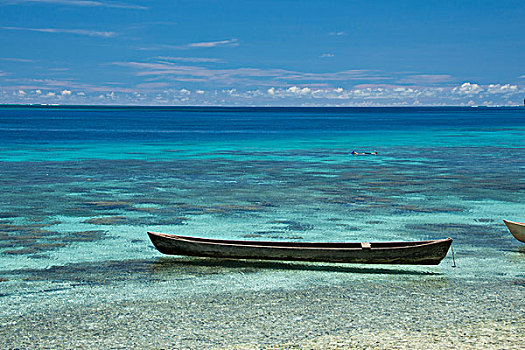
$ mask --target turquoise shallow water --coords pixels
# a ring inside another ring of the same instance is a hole
[[[357,311],[349,308],[341,294],[355,293],[351,307],[365,307],[378,295],[385,300],[375,310],[344,331],[371,329],[386,331],[375,321],[407,319],[404,329],[440,327],[476,322],[514,322],[524,318],[525,246],[513,239],[501,219],[524,221],[525,175],[525,108],[289,109],[4,108],[0,110],[0,204],[0,295],[3,330],[0,345],[17,347],[14,332],[31,330],[38,341],[52,345],[52,331],[67,335],[70,325],[89,315],[93,332],[63,339],[72,347],[87,343],[96,346],[95,335],[108,330],[104,323],[122,310],[130,322],[111,326],[117,330],[135,332],[152,308],[159,309],[158,303],[171,305],[162,316],[175,322],[188,319],[186,327],[172,325],[174,332],[187,338],[159,337],[157,345],[223,347],[233,342],[220,337],[200,338],[195,335],[208,327],[200,325],[194,307],[206,309],[209,325],[224,327],[224,309],[239,308],[235,315],[240,323],[229,334],[238,334],[238,344],[259,343],[284,343],[309,336],[283,331],[295,323],[316,331],[315,336],[337,334],[337,328],[311,309],[307,298],[316,297],[320,305],[340,306],[340,316],[356,319]],[[208,237],[263,240],[345,241],[417,240],[452,237],[457,267],[453,269],[451,252],[439,266],[381,266],[235,261],[163,256],[154,249],[146,235],[146,230]],[[306,315],[300,317],[289,312],[276,316],[274,333],[256,326],[251,338],[243,338],[243,317],[253,317],[253,302],[274,313],[270,299]],[[423,315],[434,311],[439,297],[450,312],[423,320]],[[351,156],[351,151],[378,151],[378,156]],[[57,319],[52,327],[42,319]],[[391,310],[386,303],[402,303]],[[218,297],[225,305],[214,305]],[[18,341],[30,345],[31,339]]]

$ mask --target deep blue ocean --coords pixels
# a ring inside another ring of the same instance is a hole
[[[8,336],[26,329],[66,329],[76,322],[66,318],[52,326],[43,326],[42,318],[62,315],[73,307],[81,315],[95,315],[102,307],[112,316],[124,303],[173,301],[229,295],[241,296],[247,293],[313,293],[320,288],[354,288],[358,296],[351,305],[367,307],[370,295],[413,295],[420,309],[409,315],[432,313],[437,299],[448,301],[446,314],[427,321],[435,327],[451,327],[468,315],[468,322],[513,322],[524,317],[525,275],[525,245],[512,238],[501,219],[525,222],[525,108],[160,108],[126,107],[0,107],[0,315],[3,319],[0,346],[17,345]],[[225,260],[164,256],[154,249],[146,235],[147,230],[207,237],[264,240],[326,241],[373,241],[422,240],[452,237],[457,268],[452,267],[452,251],[439,266],[378,266],[295,263],[234,262]],[[380,316],[399,320],[404,308],[384,312],[368,313],[358,327],[371,327]],[[352,152],[378,151],[378,155],[354,156]],[[104,318],[91,323],[100,333]],[[426,326],[407,322],[407,329]],[[210,344],[191,338],[188,344]],[[275,336],[287,341],[284,330]],[[134,319],[142,317],[138,305]],[[281,324],[292,322],[282,315]]]

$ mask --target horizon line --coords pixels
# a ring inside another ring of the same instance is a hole
[[[402,106],[398,105],[362,106],[305,106],[283,105],[267,106],[269,105],[247,105],[243,106],[239,105],[138,105],[130,104],[126,105],[112,104],[46,104],[30,103],[26,104],[16,103],[0,103],[0,108],[20,108],[24,107],[45,108],[131,108],[161,108],[165,109],[172,108],[210,108],[208,109],[217,108],[240,108],[238,109],[263,108],[269,109],[276,108],[314,109],[329,108],[339,109],[350,108],[436,108],[514,108],[525,107],[525,105],[474,105],[470,106],[464,105],[410,105]]]

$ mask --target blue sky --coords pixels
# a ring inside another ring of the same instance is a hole
[[[369,1],[251,1],[69,0],[0,0],[0,103],[188,105],[335,106],[415,105],[521,105],[525,96],[525,1],[471,1],[467,0]]]

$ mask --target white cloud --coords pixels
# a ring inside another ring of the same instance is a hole
[[[309,87],[300,88],[296,86],[293,86],[289,88],[288,87],[287,91],[292,93],[293,94],[302,95],[306,95],[311,93],[312,91]]]
[[[61,89],[58,91],[67,90],[81,90],[89,93],[92,92],[104,92],[111,91],[127,93],[131,93],[135,91],[134,89],[111,86],[114,83],[104,83],[108,85],[94,85],[76,82],[72,80],[38,79],[10,79],[10,82],[16,82],[9,86],[0,86],[0,88],[3,88],[11,90],[16,89],[46,90],[54,90]]]
[[[330,81],[338,81],[361,80],[375,81],[376,80],[391,80],[391,77],[385,76],[373,71],[353,69],[354,70],[348,70],[340,71],[332,73],[313,73],[297,72],[285,71],[286,73],[281,79],[291,80],[290,79],[301,81],[321,81],[325,82]]]
[[[125,67],[129,67],[137,70],[136,76],[154,76],[160,79],[167,79],[185,82],[205,82],[210,83],[243,86],[259,86],[263,85],[270,86],[289,84],[307,82],[312,86],[312,82],[319,82],[324,85],[331,81],[342,81],[347,82],[353,80],[366,80],[370,81],[385,80],[393,79],[382,75],[377,72],[364,70],[350,70],[328,73],[309,73],[273,68],[262,69],[258,68],[246,68],[214,69],[202,66],[188,65],[180,65],[170,62],[132,62],[115,62],[111,64]]]
[[[397,73],[395,78],[386,77],[381,72],[357,70],[323,73],[312,73],[278,69],[238,68],[212,69],[203,65],[182,65],[169,60],[148,62],[117,62],[112,64],[133,69],[137,80],[133,87],[120,88],[121,82],[107,82],[97,86],[77,82],[72,79],[16,79],[0,78],[0,98],[3,103],[40,103],[66,103],[81,104],[92,103],[123,104],[146,104],[166,103],[196,105],[245,105],[377,106],[426,105],[521,105],[525,89],[516,84],[498,82],[490,84],[464,82],[455,86],[444,84],[437,86],[434,81],[447,80],[449,75],[428,75],[411,72]],[[401,83],[400,77],[417,78],[429,84]]]
[[[161,60],[172,61],[183,62],[204,63],[212,62],[213,63],[224,62],[220,59],[214,58],[190,57],[174,57],[162,56],[158,56],[157,59]]]
[[[142,89],[155,89],[169,86],[169,84],[165,82],[149,82],[147,83],[142,83],[137,85],[137,88]]]
[[[334,36],[342,36],[346,35],[346,32],[342,31],[333,31],[335,32],[330,32],[329,35]]]
[[[325,54],[321,54],[320,57],[323,58],[330,58],[335,56],[334,54],[328,53],[323,53]]]
[[[226,40],[207,42],[203,42],[191,43],[187,45],[188,47],[195,48],[206,48],[220,46],[238,46],[238,39],[229,39],[231,40]]]
[[[21,90],[19,90],[18,93],[21,97],[22,96],[26,95],[25,91]]]
[[[473,96],[479,95],[480,96],[488,96],[492,95],[511,96],[522,93],[517,85],[508,84],[491,84],[483,86],[475,83],[467,82],[458,87],[454,87],[452,90],[453,93],[462,95]]]
[[[238,39],[228,39],[230,40],[208,41],[198,42],[194,43],[177,45],[167,44],[152,45],[139,47],[136,47],[137,50],[183,50],[204,48],[219,47],[234,47],[239,46]],[[172,61],[189,62],[196,62],[191,60],[183,57],[173,57]],[[223,62],[220,60],[211,59],[209,60],[203,60],[197,61],[200,62]]]
[[[472,95],[479,94],[483,89],[480,85],[473,83],[465,82],[459,87],[454,87],[452,91],[457,93],[462,94]]]
[[[12,5],[24,3],[32,3],[53,4],[74,6],[87,7],[103,7],[114,8],[129,9],[144,10],[149,8],[140,5],[121,3],[104,1],[88,0],[7,0],[3,2],[8,5]]]
[[[313,105],[321,104],[326,105],[374,105],[497,105],[514,105],[519,104],[521,94],[525,93],[525,89],[520,89],[517,85],[503,84],[493,84],[485,86],[470,83],[470,85],[464,85],[450,88],[436,87],[410,87],[377,85],[379,86],[365,85],[351,89],[335,88],[317,88],[293,86],[288,88],[272,88],[265,90],[263,94],[272,99],[279,98],[281,102],[288,101],[293,105],[293,101],[297,99],[309,101]],[[468,91],[475,91],[474,95]],[[241,92],[238,96],[244,96]]]
[[[518,87],[517,85],[503,84],[505,85],[497,84],[490,84],[486,90],[490,93],[501,93],[516,92],[518,91]]]
[[[9,30],[24,31],[28,31],[50,33],[59,33],[79,35],[84,35],[88,36],[110,38],[108,37],[113,37],[117,34],[115,32],[107,31],[98,31],[79,29],[68,29],[46,28],[30,28],[20,27],[2,26],[0,29]]]
[[[32,63],[37,62],[37,61],[29,59],[17,58],[0,58],[0,60],[7,61],[23,63]]]
[[[411,75],[404,77],[399,80],[399,83],[405,83],[426,84],[432,84],[449,82],[454,80],[453,76],[446,74],[420,74],[416,75]]]

